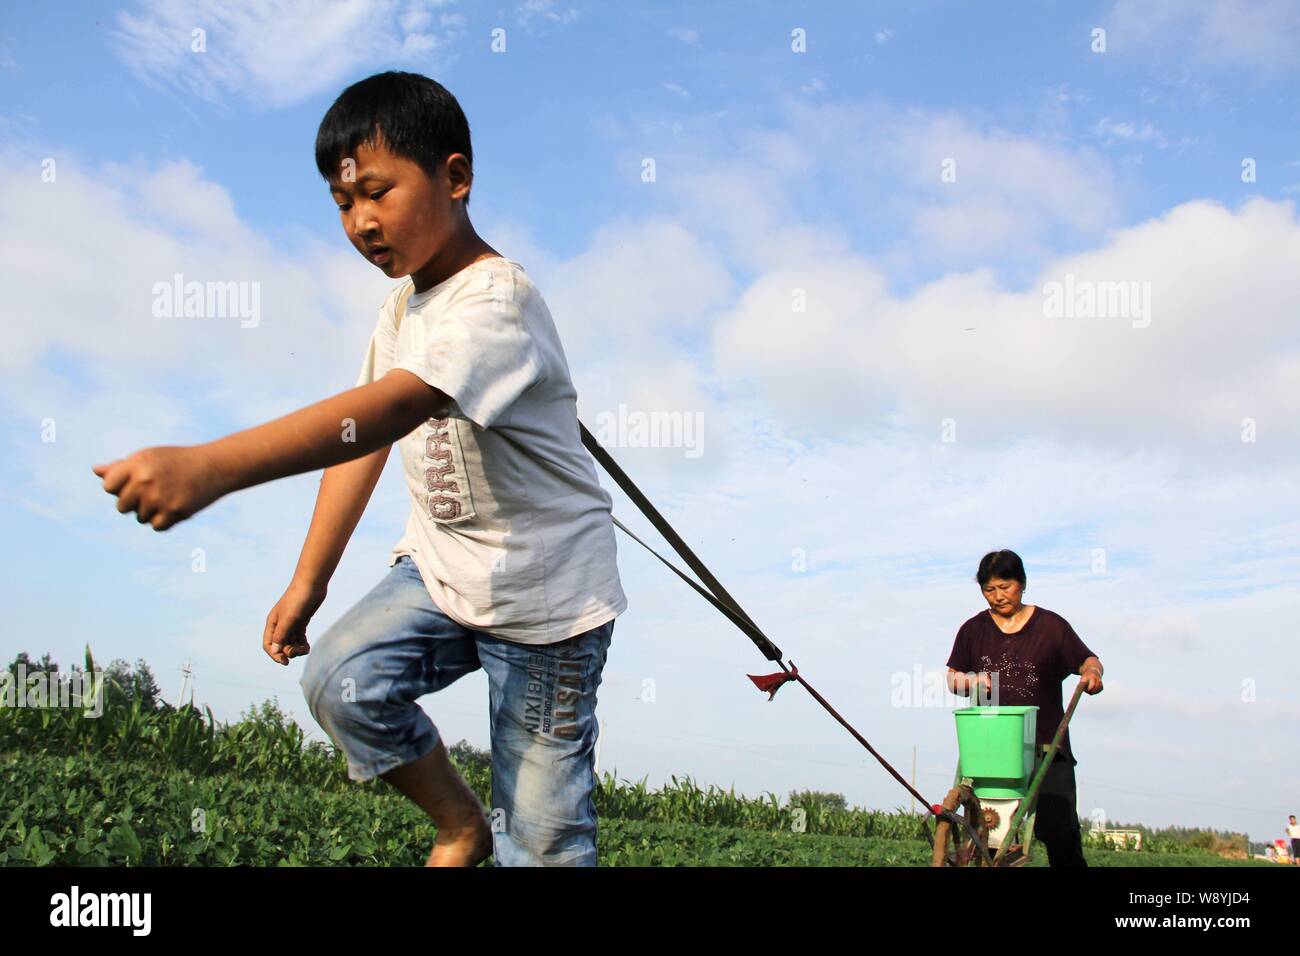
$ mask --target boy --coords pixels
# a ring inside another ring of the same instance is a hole
[[[125,511],[163,531],[234,490],[324,467],[311,526],[293,580],[266,620],[263,648],[279,664],[311,652],[305,629],[381,474],[391,445],[398,441],[413,506],[403,536],[391,551],[388,575],[319,639],[300,680],[313,716],[346,755],[351,779],[385,778],[429,814],[439,831],[427,865],[474,866],[494,852],[497,865],[595,865],[594,707],[615,617],[627,607],[617,571],[611,504],[580,441],[574,387],[546,304],[519,264],[503,258],[474,232],[466,211],[473,174],[469,126],[455,98],[441,84],[418,74],[388,72],[347,87],[327,112],[317,133],[316,157],[352,244],[389,277],[408,276],[384,302],[355,388],[270,423],[194,447],[153,447],[94,470]],[[489,678],[493,821],[450,763],[438,730],[414,701],[483,666]]]

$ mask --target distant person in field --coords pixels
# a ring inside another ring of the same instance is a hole
[[[350,779],[382,777],[428,813],[439,830],[427,866],[474,866],[494,853],[497,866],[596,865],[595,700],[616,617],[627,607],[618,572],[610,500],[581,441],[575,391],[558,334],[542,294],[520,264],[504,257],[476,233],[466,213],[473,177],[469,124],[454,95],[419,73],[387,72],[348,86],[330,107],[318,128],[314,153],[348,241],[375,268],[397,282],[380,309],[355,386],[305,409],[204,445],[148,448],[94,470],[122,511],[162,532],[229,493],[286,476],[324,469],[309,530],[292,581],[266,618],[262,648],[279,665],[309,653],[300,683],[313,716],[345,754]],[[411,507],[384,576],[310,648],[305,631],[396,443]],[[492,820],[449,759],[441,733],[416,701],[482,667],[489,683]]]
[[[1290,853],[1293,865],[1300,865],[1300,824],[1297,824],[1297,816],[1291,815],[1288,822],[1287,833],[1290,843]]]
[[[976,689],[977,703],[988,702],[997,675],[997,697],[991,704],[1014,706],[1037,705],[1036,740],[1039,751],[1049,746],[1064,715],[1060,683],[1068,676],[1078,673],[1088,695],[1101,693],[1103,668],[1097,656],[1085,645],[1065,618],[1045,608],[1021,603],[1027,579],[1021,558],[1010,549],[987,553],[979,563],[976,579],[989,606],[959,628],[948,662],[947,684],[954,693],[969,696]],[[1068,728],[1038,793],[1034,837],[1044,843],[1052,867],[1086,867],[1077,810],[1075,767]]]

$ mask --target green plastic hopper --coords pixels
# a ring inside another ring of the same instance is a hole
[[[1028,791],[1035,765],[1035,743],[1037,706],[981,706],[955,710],[961,776],[973,778],[975,796],[982,798],[1009,798],[1024,797]]]

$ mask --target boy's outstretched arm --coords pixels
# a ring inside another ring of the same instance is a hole
[[[92,468],[103,480],[104,491],[118,496],[118,512],[137,512],[139,521],[161,531],[189,517],[226,494],[283,477],[328,467],[367,455],[403,437],[428,418],[444,414],[451,399],[404,369],[395,369],[376,382],[354,388],[270,422],[198,446],[158,446],[139,450],[125,459]]]

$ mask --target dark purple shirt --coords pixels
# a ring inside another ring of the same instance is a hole
[[[1019,631],[1007,635],[998,627],[989,611],[982,611],[964,623],[959,629],[947,666],[961,672],[997,672],[998,705],[1037,705],[1036,741],[1038,745],[1049,745],[1064,714],[1060,684],[1066,677],[1076,673],[1087,658],[1095,656],[1063,617],[1040,606],[1036,607]],[[1059,750],[1072,765],[1078,764],[1071,750],[1068,728]]]

